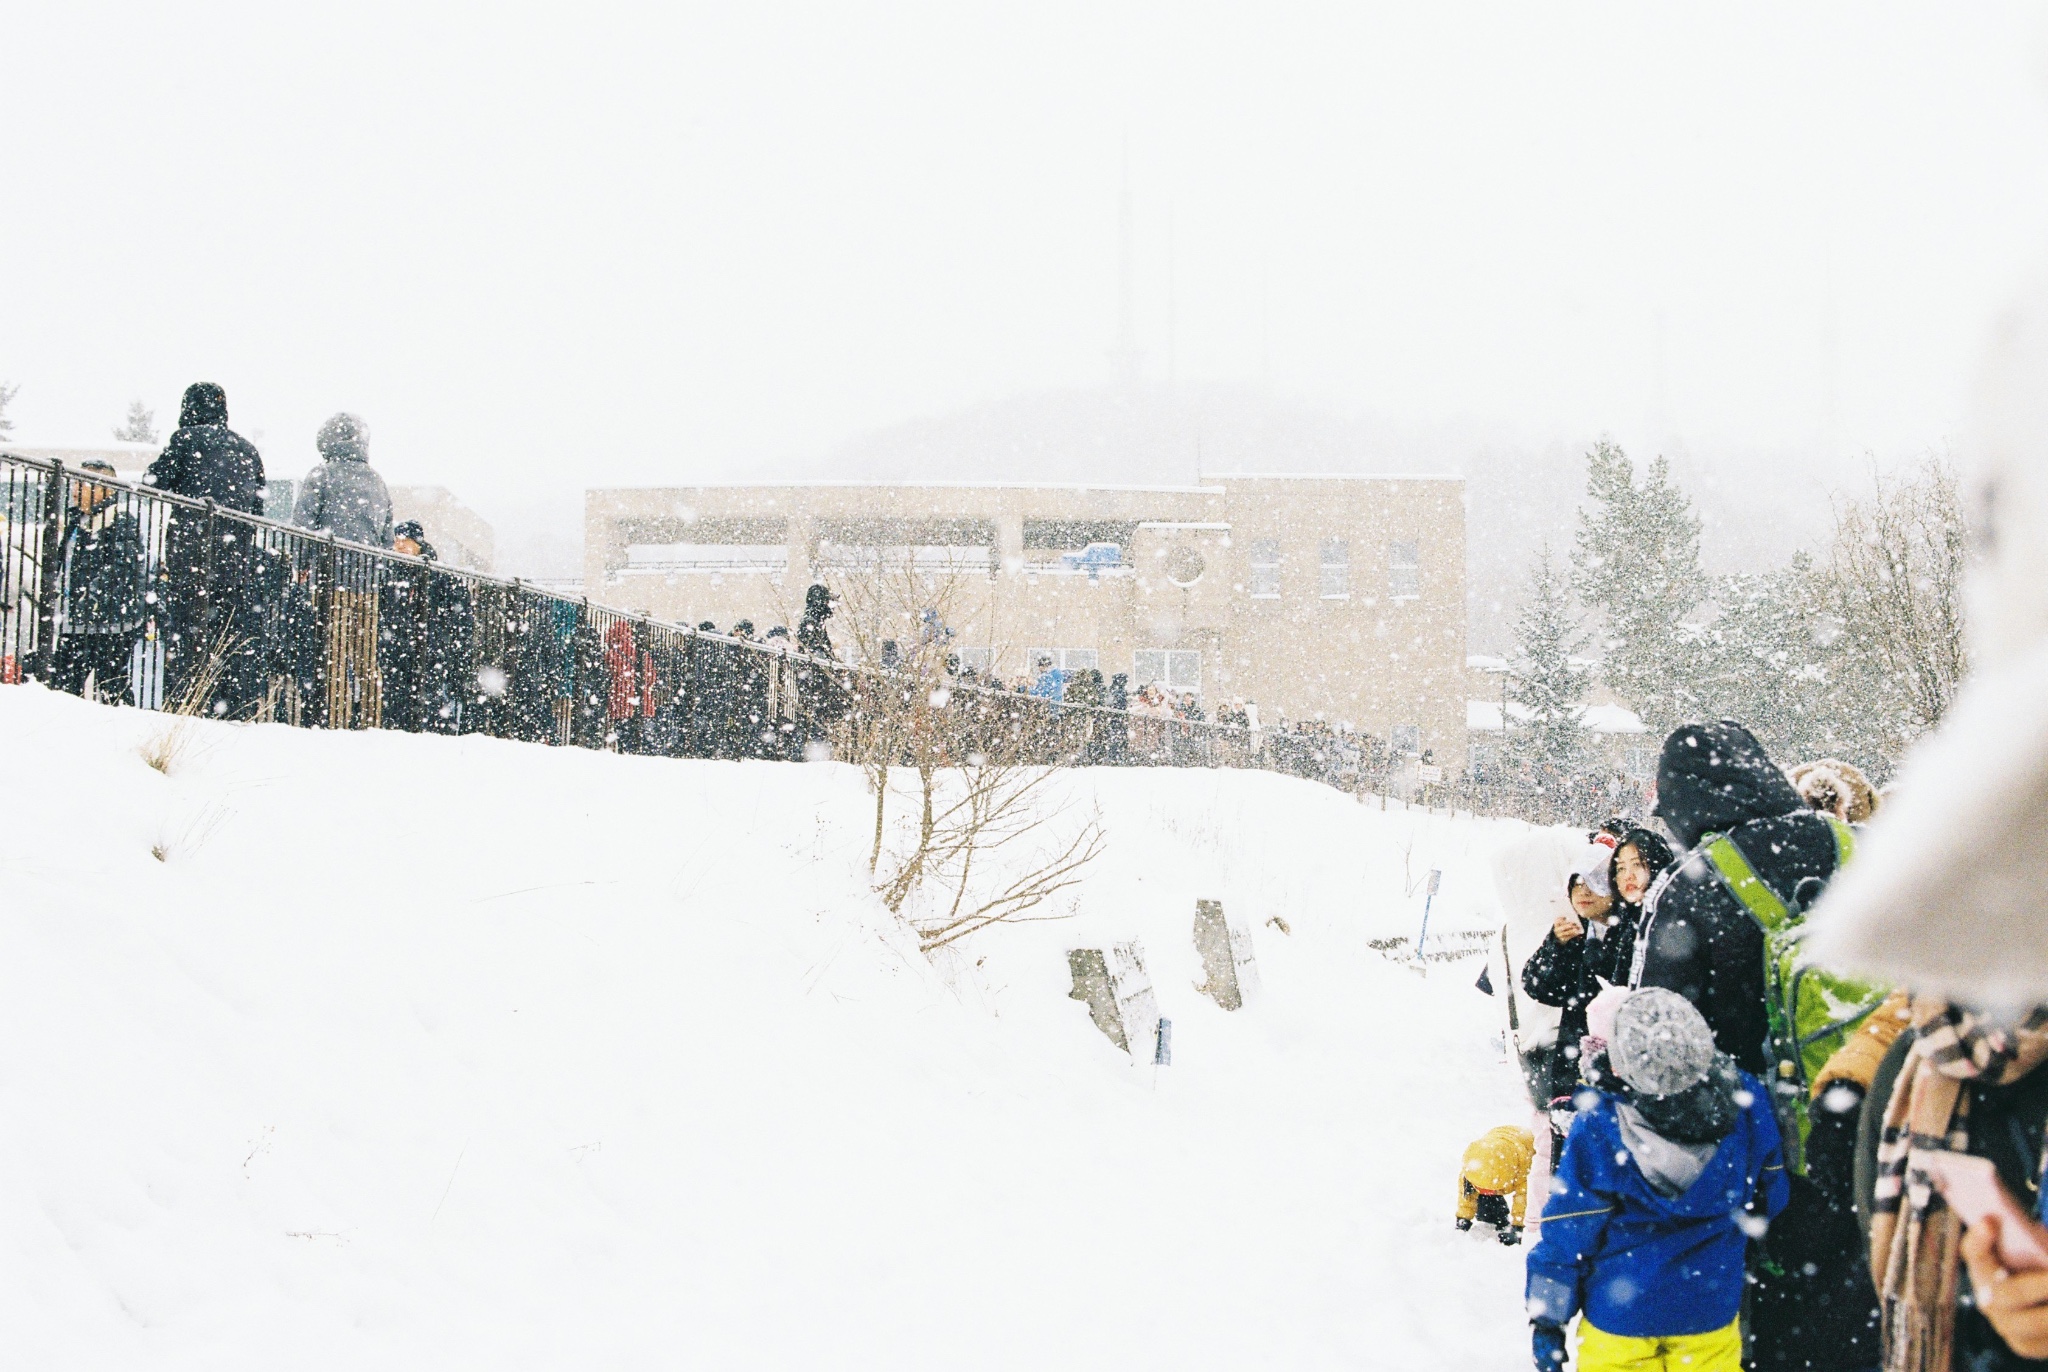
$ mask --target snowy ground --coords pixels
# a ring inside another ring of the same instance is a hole
[[[1525,1120],[1516,1078],[1498,1046],[1504,1005],[1472,990],[1473,961],[1417,976],[1366,945],[1416,928],[1427,870],[1445,870],[1435,929],[1499,927],[1496,870],[1561,863],[1562,839],[1505,823],[1381,812],[1309,783],[1255,774],[1094,771],[1074,775],[1070,801],[1099,805],[1111,840],[1069,920],[985,933],[935,967],[895,930],[866,884],[867,797],[853,768],[640,760],[494,741],[199,724],[166,774],[140,755],[169,721],[17,687],[0,690],[0,744],[9,796],[0,835],[0,1323],[13,1366],[264,1367],[1523,1368],[1520,1255],[1449,1224],[1461,1147],[1491,1125]],[[1171,1068],[1133,1067],[1067,995],[1066,948],[1139,937],[1175,1038]],[[1199,896],[1254,927],[1264,999],[1232,1015],[1199,996],[1190,922]]]

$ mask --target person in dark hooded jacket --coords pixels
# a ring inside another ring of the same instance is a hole
[[[217,643],[228,647],[213,702],[219,713],[243,714],[261,693],[262,661],[256,649],[262,630],[252,602],[258,555],[249,526],[220,520],[210,541],[206,513],[178,508],[167,521],[161,575],[166,669],[173,694],[189,692]],[[223,513],[261,515],[265,475],[261,456],[253,445],[229,428],[224,390],[214,383],[194,383],[183,395],[179,426],[143,478],[145,484],[191,499],[213,501]]]
[[[821,583],[814,583],[807,588],[805,610],[799,622],[796,638],[796,647],[804,654],[820,658],[830,659],[835,655],[825,623],[834,615],[834,598],[828,587]]]
[[[801,717],[801,749],[828,742],[831,726],[844,718],[850,703],[850,691],[839,673],[808,661],[797,668],[797,688]],[[805,609],[796,632],[796,649],[807,657],[828,661],[836,657],[826,624],[835,612],[835,599],[828,586],[815,582],[807,588]]]
[[[184,392],[179,425],[161,455],[148,467],[143,483],[193,500],[213,500],[224,510],[253,515],[261,515],[265,476],[261,457],[253,445],[229,428],[224,390],[214,383],[195,383]]]
[[[1712,1028],[1717,1045],[1748,1072],[1770,1078],[1763,932],[1700,846],[1717,833],[1730,837],[1760,877],[1791,906],[1812,898],[1835,872],[1838,840],[1825,818],[1810,809],[1753,735],[1737,722],[1682,726],[1667,738],[1660,756],[1656,812],[1686,851],[1682,860],[1650,890],[1636,947],[1630,985],[1674,989],[1698,1007]]]

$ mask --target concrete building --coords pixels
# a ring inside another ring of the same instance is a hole
[[[920,574],[947,603],[946,618],[964,662],[1015,682],[1045,653],[1066,670],[1090,668],[1197,694],[1209,712],[1233,698],[1257,702],[1262,720],[1318,718],[1370,732],[1409,756],[1428,751],[1446,769],[1463,769],[1466,744],[1464,485],[1459,478],[1215,475],[1194,486],[804,483],[591,490],[585,498],[585,583],[590,599],[673,621],[796,625],[811,582],[842,586],[879,565]]]

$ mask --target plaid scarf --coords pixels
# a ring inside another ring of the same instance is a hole
[[[1879,1146],[1870,1239],[1872,1269],[1879,1275],[1885,1372],[1950,1372],[1962,1226],[1953,1211],[1941,1203],[1917,1157],[1929,1152],[1968,1150],[1970,1083],[2000,1085],[2019,1080],[2048,1059],[2048,1006],[2036,1007],[2016,1029],[2001,1029],[1939,999],[1916,1000],[1911,1018],[1917,1037],[1887,1104]]]

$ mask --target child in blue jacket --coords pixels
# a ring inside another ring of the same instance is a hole
[[[1788,1201],[1780,1136],[1767,1090],[1715,1048],[1711,1031],[1696,1008],[1671,990],[1645,989],[1628,994],[1615,1012],[1608,1042],[1586,1040],[1587,1073],[1599,1092],[1598,1103],[1580,1112],[1571,1126],[1543,1214],[1540,1241],[1528,1254],[1526,1295],[1538,1372],[1559,1372],[1566,1360],[1565,1325],[1579,1315],[1578,1372],[1667,1368],[1677,1372],[1738,1372],[1742,1351],[1738,1315],[1744,1288],[1745,1246]]]

